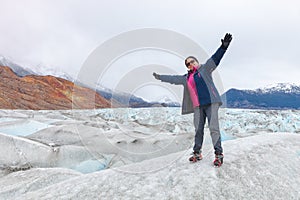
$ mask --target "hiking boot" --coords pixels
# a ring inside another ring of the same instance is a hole
[[[191,157],[189,159],[190,162],[198,162],[196,161],[202,160],[202,154],[198,152],[193,152]]]
[[[213,163],[215,167],[220,167],[223,163],[223,156],[224,158],[223,154],[215,154],[215,161],[214,159]]]

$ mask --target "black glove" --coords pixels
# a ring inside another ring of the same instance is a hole
[[[226,50],[228,47],[232,39],[232,35],[228,33],[227,32],[224,38],[225,39],[221,39],[222,44],[221,47],[222,48]]]
[[[159,77],[160,75],[154,72],[153,73],[153,77],[154,75],[155,79],[158,79],[159,81]]]

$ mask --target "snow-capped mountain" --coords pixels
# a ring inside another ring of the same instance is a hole
[[[116,102],[117,103],[117,107],[121,106],[137,108],[144,107],[154,107],[158,106],[169,107],[178,107],[181,105],[177,102],[173,102],[170,98],[166,97],[163,98],[158,101],[154,102],[149,102],[140,97],[136,96],[135,95],[119,91],[114,91],[110,89],[100,85],[97,85],[97,87],[96,91],[102,96],[108,100],[112,100]]]
[[[0,56],[0,65],[2,66],[6,66],[11,68],[18,76],[23,77],[23,76],[36,74],[36,73],[29,69],[25,69],[25,68],[21,66],[1,55]]]
[[[293,83],[278,83],[276,84],[272,84],[268,85],[265,87],[256,89],[255,91],[257,92],[266,93],[276,93],[280,92],[289,94],[287,93],[293,94],[291,93],[300,94],[300,86]]]
[[[151,107],[156,106],[173,107],[177,107],[181,105],[177,102],[173,102],[167,98],[161,100],[157,102],[149,102],[137,96],[119,91],[113,91],[109,89],[99,85],[97,85],[96,91],[102,96],[106,99],[109,100],[113,99],[116,104],[116,107],[124,106],[135,107]],[[10,59],[0,55],[0,65],[10,67],[18,76],[22,77],[28,75],[36,75],[45,76],[49,75],[65,79],[75,83],[75,79],[71,76],[58,68],[54,67],[49,67],[45,64],[40,64],[36,66],[31,66],[29,69],[16,63]],[[82,86],[89,87],[83,83],[77,83]],[[96,88],[90,88],[94,90]]]
[[[300,109],[300,86],[295,84],[289,83],[277,83],[253,90],[247,90],[229,89],[226,93],[222,95],[223,102],[226,102],[226,106],[230,108],[243,108],[276,109]]]
[[[39,64],[38,66],[30,66],[30,70],[28,67],[21,66],[23,65],[16,64],[16,62],[12,61],[12,59],[7,58],[4,56],[0,55],[0,65],[10,67],[18,76],[22,77],[28,75],[39,75],[43,76],[50,75],[68,80],[72,82],[74,82],[74,78],[72,77],[68,74],[59,69],[54,67],[52,68],[46,67],[46,65]]]
[[[165,96],[163,97],[157,101],[159,103],[163,105],[167,105],[169,107],[180,107],[180,103],[176,102],[175,102],[168,97],[169,96]]]
[[[111,106],[109,101],[102,97],[93,90],[83,87],[81,87],[68,80],[52,76],[48,76],[30,75],[22,77],[18,76],[9,66],[0,66],[0,89],[1,93],[0,104],[0,108],[5,109],[20,109],[43,110],[68,109],[73,109],[102,108],[106,108]],[[77,88],[76,97],[74,99],[74,88]],[[94,96],[94,99],[89,98]]]
[[[68,80],[72,82],[74,82],[75,79],[71,76],[65,72],[64,73],[61,69],[54,67],[44,67],[48,65],[43,64],[39,64],[39,65],[31,67],[34,72],[39,75],[44,75],[42,76],[50,75],[61,78]]]

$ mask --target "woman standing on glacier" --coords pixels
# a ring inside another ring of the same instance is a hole
[[[223,150],[221,144],[221,139],[218,116],[218,109],[222,104],[220,96],[216,88],[212,78],[212,73],[219,64],[229,45],[232,39],[232,34],[227,33],[223,39],[221,39],[221,45],[213,55],[203,64],[199,64],[198,60],[194,56],[190,56],[185,59],[185,64],[188,69],[188,73],[183,75],[160,75],[154,72],[153,75],[156,79],[173,84],[184,86],[184,91],[182,105],[182,114],[194,113],[195,139],[195,143],[193,149],[193,154],[188,161],[195,162],[202,159],[202,149],[204,129],[206,118],[208,119],[209,128],[215,152],[215,159],[212,163],[219,168],[223,163]]]

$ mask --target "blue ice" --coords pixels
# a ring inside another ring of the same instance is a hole
[[[12,125],[6,126],[0,126],[0,132],[4,133],[5,134],[17,136],[25,136],[29,135],[46,128],[51,127],[53,126],[48,124],[32,120],[25,120],[27,121],[20,122],[16,121],[16,123]]]
[[[108,164],[108,162],[104,159],[101,160],[101,161],[93,159],[91,160],[87,160],[82,162],[76,166],[74,167],[72,167],[72,169],[80,172],[85,174],[94,172],[106,169]]]

